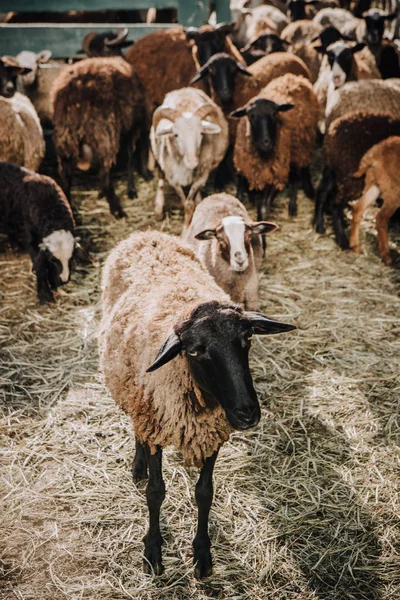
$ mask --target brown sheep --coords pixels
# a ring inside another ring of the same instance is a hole
[[[315,83],[318,78],[322,58],[311,42],[322,32],[322,26],[310,20],[298,20],[287,25],[281,34],[281,38],[290,44],[289,51],[299,57],[307,66],[309,70],[312,83]]]
[[[126,60],[134,66],[143,85],[150,115],[161,104],[166,94],[174,90],[188,86],[190,81],[195,75],[197,69],[203,64],[203,54],[206,62],[213,53],[223,51],[233,56],[236,60],[245,64],[240,54],[227,36],[230,30],[221,26],[215,30],[211,25],[204,25],[198,30],[190,29],[186,32],[182,27],[176,27],[166,30],[153,32],[138,40],[126,53]]]
[[[131,199],[136,196],[133,174],[133,153],[138,143],[141,156],[141,172],[146,177],[148,138],[147,117],[142,86],[132,66],[119,56],[105,58],[89,58],[72,65],[57,78],[53,88],[54,100],[54,140],[58,156],[60,176],[64,190],[69,199],[73,165],[85,171],[93,164],[99,167],[101,183],[101,195],[106,197],[112,213],[119,218],[125,215],[116,196],[110,177],[110,169],[116,162],[118,151],[122,143],[126,144],[128,155],[128,194]]]
[[[181,451],[185,463],[202,468],[196,487],[196,501],[199,509],[197,534],[193,542],[196,577],[201,578],[212,574],[212,563],[208,530],[208,517],[212,501],[212,473],[219,449],[228,438],[233,429],[244,430],[254,426],[259,422],[261,414],[249,367],[248,356],[251,334],[267,334],[289,331],[295,327],[272,321],[260,313],[244,311],[232,302],[195,257],[194,251],[174,237],[155,231],[135,233],[115,247],[105,263],[102,285],[102,317],[99,343],[101,368],[113,398],[132,417],[136,439],[136,453],[133,468],[134,481],[149,478],[146,494],[150,515],[150,527],[145,537],[144,568],[147,573],[161,574],[163,570],[161,548],[162,539],[159,527],[160,508],[165,495],[165,486],[162,475],[162,449],[172,444]]]
[[[350,247],[355,252],[360,253],[359,229],[362,217],[367,208],[380,197],[384,202],[376,217],[376,224],[378,239],[379,254],[385,264],[390,264],[392,260],[390,255],[388,239],[388,220],[400,206],[400,137],[392,136],[373,146],[362,158],[358,170],[353,176],[357,178],[364,177],[365,181],[362,197],[352,208],[353,217],[350,238]]]
[[[353,177],[364,154],[374,145],[391,136],[400,136],[400,115],[396,118],[389,114],[364,110],[351,112],[336,120],[331,124],[325,136],[324,143],[324,151],[325,165],[321,181],[317,188],[314,222],[317,233],[324,233],[324,215],[327,211],[332,213],[332,221],[336,242],[344,249],[348,248],[348,239],[345,232],[346,224],[344,216],[344,208],[350,201],[360,197],[363,187],[363,183],[361,179]]]
[[[231,116],[242,119],[239,123],[234,150],[234,165],[238,172],[244,179],[258,206],[258,220],[266,219],[268,206],[278,190],[282,190],[289,180],[292,187],[288,213],[293,216],[297,213],[297,189],[300,169],[304,192],[312,198],[314,193],[309,172],[312,152],[316,138],[319,107],[311,83],[303,77],[288,74],[274,80],[244,107],[233,112]]]

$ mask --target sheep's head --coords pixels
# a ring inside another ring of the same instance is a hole
[[[214,28],[208,25],[199,28],[191,27],[186,30],[186,37],[188,41],[196,47],[197,58],[199,62],[200,66],[204,65],[214,54],[224,52],[226,48],[226,44],[225,40],[226,36],[233,32],[236,26],[234,23],[222,23],[216,25]]]
[[[222,219],[216,228],[204,230],[195,235],[195,238],[199,240],[214,240],[217,245],[219,255],[230,267],[235,272],[244,272],[248,269],[250,257],[252,253],[252,238],[259,235],[276,230],[278,226],[276,224],[265,221],[255,222],[245,222],[243,218],[239,216],[229,216]]]
[[[278,104],[270,100],[263,98],[256,98],[248,103],[247,105],[236,110],[231,113],[229,117],[238,118],[247,117],[250,124],[251,136],[254,144],[259,154],[267,158],[271,156],[274,150],[277,137],[278,128],[280,123],[279,113],[288,111],[294,108],[294,104]]]
[[[364,43],[359,43],[349,47],[345,42],[339,41],[332,44],[327,48],[321,50],[317,48],[318,51],[327,54],[328,59],[331,70],[332,82],[335,89],[343,86],[346,81],[349,81],[355,65],[354,60],[354,54],[366,47]]]
[[[134,43],[126,39],[128,35],[128,28],[121,28],[112,31],[108,31],[100,33],[90,32],[83,38],[82,49],[78,53],[84,53],[88,56],[93,57],[122,56],[122,49],[130,46]]]
[[[235,82],[237,74],[242,74],[248,76],[253,75],[242,64],[226,53],[218,53],[211,57],[201,69],[200,68],[195,77],[191,80],[190,85],[206,77],[210,78],[212,87],[215,93],[223,105],[229,104],[232,100],[235,87]]]
[[[363,15],[366,25],[366,41],[372,45],[378,45],[382,42],[384,31],[386,21],[390,21],[396,18],[397,14],[396,12],[388,13],[380,9],[375,8],[369,10]]]
[[[276,52],[286,52],[290,44],[285,40],[282,39],[277,35],[273,33],[265,33],[252,40],[245,46],[241,49],[241,53],[244,54],[247,63],[255,62],[252,60],[253,52],[258,52],[255,56],[256,60],[265,55]]]
[[[47,260],[47,276],[52,289],[54,289],[68,282],[70,278],[71,267],[71,263],[75,247],[75,240],[71,231],[61,230],[57,230],[44,237],[39,246],[40,250],[45,256]]]
[[[290,0],[286,3],[290,16],[292,22],[300,20],[307,19],[306,7],[311,5],[317,6],[320,4],[319,0]]]
[[[163,343],[155,360],[146,372],[152,372],[182,353],[186,356],[192,377],[210,404],[218,403],[224,410],[230,424],[234,429],[245,430],[255,426],[260,420],[261,412],[256,392],[254,388],[249,366],[249,352],[252,334],[267,335],[293,330],[294,326],[275,321],[258,312],[247,312],[236,306],[213,301],[199,305],[185,322],[176,325],[175,330]]]
[[[0,59],[0,95],[6,98],[11,98],[14,94],[16,90],[17,80],[18,75],[24,75],[30,71],[30,69],[23,67],[13,57],[7,56],[2,56]]]
[[[17,62],[23,67],[30,70],[27,73],[21,76],[24,86],[32,86],[36,81],[38,72],[39,64],[43,64],[48,62],[52,56],[52,52],[49,50],[43,50],[38,53],[30,51],[23,51],[19,53],[16,57]]]
[[[321,31],[316,37],[312,39],[313,46],[316,51],[323,53],[327,50],[325,49],[332,44],[341,40],[348,41],[355,41],[351,37],[343,35],[338,29],[332,26],[328,26]],[[319,41],[321,45],[317,46],[313,43]]]
[[[214,109],[212,105],[207,103],[200,106],[194,113],[190,112],[180,112],[172,108],[161,106],[153,113],[153,125],[155,136],[159,138],[168,137],[178,153],[182,158],[184,164],[187,169],[193,170],[198,166],[203,135],[214,135],[221,132],[221,127],[217,124],[206,119]]]

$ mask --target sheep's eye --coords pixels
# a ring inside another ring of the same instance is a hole
[[[197,357],[199,353],[196,351],[188,352],[190,351],[186,352],[191,356],[193,357]]]

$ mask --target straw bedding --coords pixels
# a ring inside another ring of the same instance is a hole
[[[251,355],[253,372],[263,411],[262,421],[254,431],[234,434],[222,450],[215,469],[216,495],[210,519],[214,558],[214,576],[200,584],[193,577],[191,545],[197,519],[193,494],[197,471],[184,469],[174,448],[165,452],[164,473],[168,493],[162,509],[165,575],[158,579],[142,574],[142,539],[148,522],[143,482],[135,487],[129,475],[134,443],[130,421],[113,403],[99,375],[96,342],[100,266],[111,246],[135,229],[159,228],[179,234],[182,219],[176,202],[163,223],[155,223],[152,212],[153,184],[141,183],[138,201],[123,199],[129,218],[118,222],[111,217],[106,202],[97,200],[96,183],[80,184],[74,196],[82,225],[78,228],[84,244],[89,239],[95,266],[78,268],[71,283],[59,292],[56,308],[37,306],[29,260],[25,255],[0,254],[0,312],[1,492],[3,511],[0,522],[1,600],[56,600],[61,599],[220,600],[395,600],[400,598],[399,409],[399,270],[384,267],[377,255],[373,221],[369,219],[363,229],[367,239],[363,256],[340,252],[331,237],[318,237],[311,228],[312,203],[301,196],[297,219],[288,220],[285,196],[279,197],[271,219],[280,224],[281,230],[269,238],[260,289],[261,306],[267,314],[298,325],[298,333],[255,339]],[[392,232],[391,241],[399,247],[399,230]]]

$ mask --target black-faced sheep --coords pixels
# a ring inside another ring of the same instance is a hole
[[[316,138],[319,108],[317,99],[313,91],[311,83],[303,77],[288,74],[274,80],[256,97],[245,106],[234,111],[231,116],[241,119],[238,127],[234,151],[234,166],[245,181],[258,209],[258,220],[266,219],[269,206],[278,190],[282,190],[289,181],[291,188],[289,207],[289,214],[293,216],[297,214],[297,189],[300,175],[303,185],[303,189],[308,196],[313,197],[314,193],[309,172],[312,151]],[[240,188],[237,197],[242,198],[243,193]]]
[[[147,176],[148,127],[146,110],[142,86],[132,66],[119,56],[107,58],[91,58],[80,61],[61,73],[54,86],[54,140],[58,156],[60,176],[64,190],[69,198],[72,178],[72,168],[76,166],[83,170],[88,170],[92,164],[99,167],[101,186],[101,195],[106,197],[112,213],[118,217],[125,216],[119,200],[115,194],[110,175],[111,166],[115,164],[120,146],[126,147],[128,154],[128,194],[130,198],[137,197],[133,174],[133,154],[137,147],[140,157],[139,161],[142,175]]]
[[[71,260],[79,254],[82,258],[82,250],[74,237],[74,221],[70,206],[62,190],[51,178],[5,162],[0,162],[0,222],[13,246],[18,246],[29,252],[37,279],[37,293],[40,303],[54,302],[52,290],[69,281],[71,269]]]
[[[322,177],[317,189],[314,222],[317,233],[324,233],[324,214],[329,211],[332,215],[332,222],[336,241],[343,249],[348,248],[348,238],[346,232],[346,222],[344,216],[344,209],[347,204],[361,195],[363,187],[362,180],[353,177],[364,154],[374,145],[391,136],[400,136],[400,113],[396,118],[389,114],[385,114],[379,111],[371,112],[363,110],[349,113],[334,121],[327,131],[324,141],[324,151],[325,165]]]
[[[388,238],[388,223],[390,218],[400,206],[400,137],[392,136],[373,146],[362,158],[358,169],[354,176],[358,178],[363,177],[365,182],[362,197],[352,208],[353,217],[350,238],[350,247],[355,252],[360,252],[359,228],[362,217],[367,208],[379,198],[384,201],[376,217],[376,225],[378,241],[379,254],[385,264],[390,264],[392,260],[390,254]]]
[[[262,260],[262,235],[277,229],[277,225],[266,221],[253,222],[242,203],[235,197],[225,193],[219,193],[207,197],[196,207],[191,224],[182,237],[195,251],[198,258],[211,274],[217,283],[231,298],[235,302],[242,304],[247,310],[257,310],[259,306],[258,289],[258,273]]]
[[[202,468],[196,487],[196,500],[198,507],[198,530],[193,542],[195,574],[199,579],[212,573],[208,519],[213,497],[212,474],[219,449],[228,438],[233,429],[243,430],[256,426],[261,414],[249,367],[248,356],[251,335],[277,333],[290,330],[294,327],[272,321],[260,313],[244,311],[235,305],[198,261],[192,249],[170,236],[157,232],[133,233],[115,247],[105,263],[102,285],[102,317],[99,343],[101,368],[113,399],[132,417],[137,442],[133,472],[135,481],[149,477],[146,494],[150,517],[149,530],[144,539],[144,568],[146,572],[162,573],[161,535],[159,525],[160,510],[165,494],[161,465],[163,448],[172,444],[179,449],[186,464]]]
[[[167,94],[162,105],[153,113],[153,122],[150,135],[152,151],[159,167],[159,173],[155,209],[156,219],[162,219],[164,202],[164,177],[173,186],[181,200],[184,210],[186,227],[190,224],[196,202],[201,200],[200,191],[207,181],[210,172],[218,166],[224,158],[229,142],[228,125],[220,108],[202,91],[192,88],[183,88]],[[187,193],[184,188],[190,188]]]
[[[21,93],[15,91],[17,76],[26,73],[27,69],[20,66],[14,59],[7,57],[1,57],[0,63],[0,160],[9,162],[35,170],[39,168],[45,153],[45,145],[42,130],[39,119],[34,107],[29,99]]]

